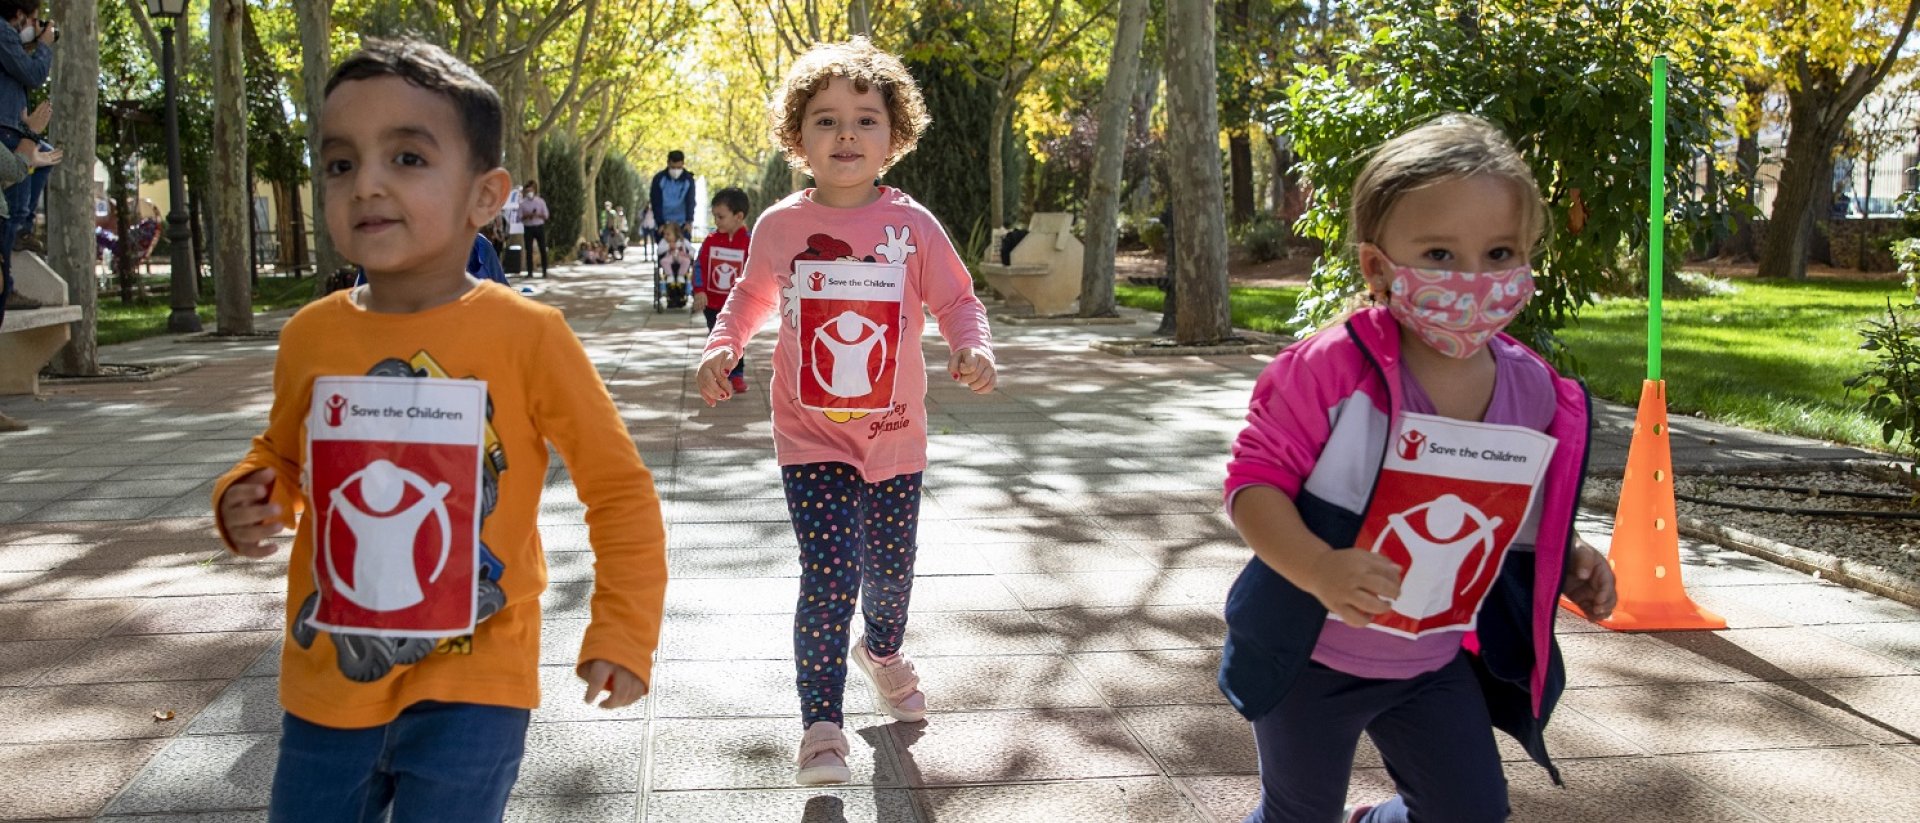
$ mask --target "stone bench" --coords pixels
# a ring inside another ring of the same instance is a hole
[[[0,395],[30,395],[37,393],[39,372],[70,338],[70,324],[82,319],[83,311],[80,306],[54,306],[30,310],[9,309],[0,325]]]
[[[9,309],[0,328],[0,396],[37,393],[39,372],[71,337],[70,325],[83,317],[82,307],[68,305],[67,282],[50,268],[39,255],[25,252],[15,252],[12,262],[16,294],[42,304],[39,309]]]
[[[1075,310],[1081,289],[1084,246],[1071,233],[1072,215],[1067,213],[1036,213],[1029,222],[1029,232],[1009,254],[1007,263],[983,262],[978,269],[993,289],[1006,299],[1010,308],[1043,316],[1066,314]]]

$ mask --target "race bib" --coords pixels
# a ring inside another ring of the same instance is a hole
[[[327,631],[399,637],[453,637],[471,633],[476,623],[482,478],[481,459],[485,439],[486,383],[474,380],[371,377],[326,377],[316,379],[308,422],[307,487],[314,527],[314,576],[320,597],[311,625]]]
[[[825,411],[880,412],[891,410],[904,320],[902,309],[906,268],[901,263],[795,261],[795,291],[799,295],[800,403],[806,408]]]
[[[723,292],[730,291],[741,275],[746,255],[744,250],[718,247],[709,250],[710,275],[714,290]]]
[[[1540,432],[1523,427],[1466,422],[1429,415],[1403,414],[1355,545],[1386,557],[1402,568],[1401,592],[1389,611],[1375,617],[1368,628],[1411,639],[1439,631],[1474,629],[1480,607],[1530,509],[1557,440]]]

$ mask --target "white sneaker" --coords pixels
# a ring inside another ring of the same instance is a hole
[[[850,781],[851,776],[847,761],[851,750],[839,724],[819,720],[807,727],[797,755],[795,780],[798,785],[842,784]]]
[[[869,680],[886,714],[900,722],[919,722],[926,718],[926,696],[918,689],[920,680],[911,661],[903,653],[895,654],[890,662],[883,665],[874,659],[866,647],[863,638],[855,641],[850,655]]]

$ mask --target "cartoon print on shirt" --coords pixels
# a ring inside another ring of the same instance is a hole
[[[869,353],[887,329],[855,315],[841,317],[821,330],[813,341],[801,341],[802,345],[819,345],[838,353],[830,380],[822,374],[819,381],[836,394],[858,396],[870,390],[872,377],[864,367]],[[886,241],[875,246],[874,254],[856,257],[851,244],[825,233],[808,236],[806,249],[795,256],[792,262],[819,261],[885,262],[903,265],[917,248],[911,243],[910,226],[885,226]],[[787,323],[798,331],[800,327],[802,282],[790,269],[788,285],[783,288],[783,314]],[[857,411],[823,410],[822,414],[836,424],[867,417],[868,412]]]
[[[387,676],[396,667],[417,663],[431,653],[471,654],[472,635],[438,639],[427,637],[386,637],[330,631],[342,675],[357,682],[374,682]],[[358,477],[360,494],[377,515],[361,525],[369,527],[382,518],[391,524],[433,514],[434,489],[417,489],[425,506],[417,502],[406,512],[397,512],[402,485],[410,485],[409,472],[387,464],[395,471],[386,471],[379,460]],[[504,446],[492,422],[493,407],[490,395],[486,407],[486,425],[482,451],[481,522],[491,515],[498,502],[500,477],[507,468]],[[506,565],[481,541],[476,622],[484,622],[505,606],[506,597],[500,584]],[[445,378],[451,377],[427,351],[419,351],[410,359],[388,358],[374,365],[366,374],[376,377]],[[304,600],[289,630],[302,649],[310,649],[321,632],[310,623],[318,608],[318,590]],[[366,593],[370,597],[405,599],[409,592],[398,590]],[[380,579],[379,575],[354,574],[355,579]],[[365,517],[366,513],[350,508],[356,516]]]

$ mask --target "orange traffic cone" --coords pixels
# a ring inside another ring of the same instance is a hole
[[[1619,631],[1709,630],[1726,628],[1725,620],[1691,601],[1681,582],[1674,489],[1664,381],[1644,381],[1607,560],[1614,571],[1618,602],[1611,616],[1599,625]],[[1574,613],[1581,613],[1569,600],[1562,604]]]

